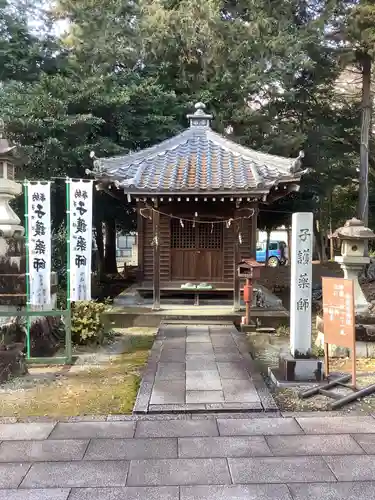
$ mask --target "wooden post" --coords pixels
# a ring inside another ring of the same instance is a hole
[[[153,211],[153,310],[160,310],[160,242],[160,232],[159,230],[160,216],[159,211]],[[156,200],[154,203],[154,208],[157,210],[158,208],[158,204]]]
[[[254,259],[256,258],[257,235],[257,228],[258,214],[259,210],[257,205],[253,205],[254,210],[254,214],[251,219],[251,232],[250,253],[250,257]]]
[[[144,277],[144,227],[145,229],[144,218],[141,214],[140,211],[141,206],[140,203],[137,203],[137,246],[138,262],[137,281],[139,282],[143,281]]]
[[[233,264],[234,268],[233,291],[233,311],[240,311],[240,279],[238,275],[238,271],[237,267],[240,261],[240,245],[239,241],[240,227],[240,223],[236,221],[234,231],[234,249],[233,256],[234,260]]]

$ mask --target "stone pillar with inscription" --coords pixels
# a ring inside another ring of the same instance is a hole
[[[292,217],[291,268],[290,320],[290,347],[291,355],[295,358],[303,358],[310,357],[311,345],[311,334],[312,330],[311,319],[312,285],[312,261],[313,239],[313,213],[294,213]]]
[[[281,385],[283,381],[296,382],[321,381],[323,377],[323,365],[322,361],[311,356],[312,338],[312,318],[311,314],[312,296],[312,262],[313,240],[313,213],[294,213],[292,218],[291,263],[290,325],[290,352],[281,353],[278,369],[269,369],[269,376],[276,385]]]

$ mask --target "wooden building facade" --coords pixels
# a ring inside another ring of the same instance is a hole
[[[154,309],[160,308],[160,290],[175,286],[177,291],[183,283],[209,283],[215,288],[225,287],[233,290],[235,309],[239,304],[239,282],[237,274],[237,266],[240,258],[255,257],[258,205],[282,196],[298,189],[298,183],[303,172],[300,167],[300,157],[296,160],[261,153],[241,146],[212,130],[210,124],[212,116],[206,113],[203,103],[197,103],[195,114],[187,115],[190,125],[184,132],[153,147],[129,155],[98,159],[95,173],[102,188],[124,193],[124,199],[129,203],[135,203],[137,214],[139,281],[152,283],[154,295]]]

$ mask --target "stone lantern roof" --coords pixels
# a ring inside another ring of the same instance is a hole
[[[16,146],[11,146],[7,138],[4,137],[4,133],[5,127],[4,122],[1,118],[0,121],[0,159],[5,156],[6,157],[10,157],[9,153],[11,153],[15,150]]]
[[[362,221],[356,218],[351,219],[346,221],[343,227],[339,228],[333,233],[331,237],[333,238],[355,240],[362,240],[375,239],[375,235],[373,231],[369,228],[365,226]]]

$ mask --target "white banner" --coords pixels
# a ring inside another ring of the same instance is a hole
[[[72,302],[82,300],[91,300],[91,267],[92,245],[92,212],[93,190],[93,181],[77,180],[69,179],[70,213],[70,225],[69,229],[70,249],[70,299]]]
[[[29,275],[29,303],[33,306],[43,306],[51,303],[51,197],[50,182],[29,182],[27,185],[28,209],[28,245],[29,267],[28,271]]]

